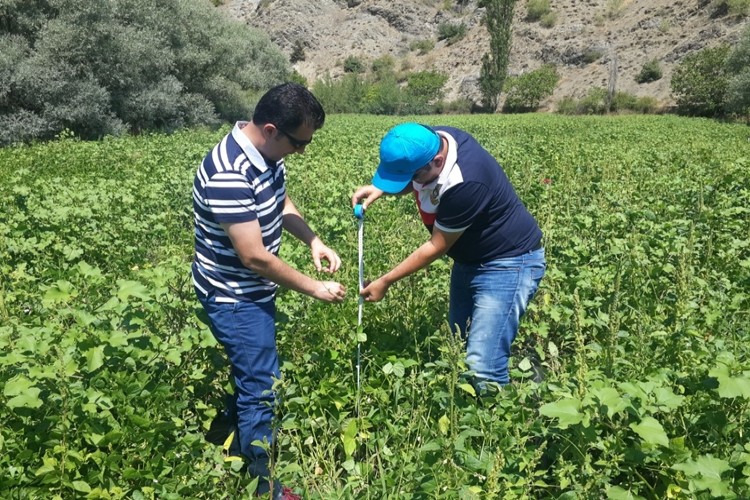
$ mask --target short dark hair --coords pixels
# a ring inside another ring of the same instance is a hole
[[[310,126],[315,130],[322,128],[325,121],[325,113],[323,107],[314,95],[305,87],[296,83],[288,82],[269,89],[260,99],[254,110],[252,121],[257,125],[263,125],[267,123],[271,123],[284,130],[294,130],[303,124]]]

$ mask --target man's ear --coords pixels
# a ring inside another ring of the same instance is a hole
[[[267,140],[273,137],[274,133],[278,133],[276,126],[271,123],[267,123],[262,126],[262,128],[263,134],[265,139]]]

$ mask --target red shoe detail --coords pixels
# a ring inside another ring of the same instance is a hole
[[[290,488],[286,487],[282,487],[281,497],[279,497],[283,500],[302,500],[302,497],[293,492],[294,491]]]

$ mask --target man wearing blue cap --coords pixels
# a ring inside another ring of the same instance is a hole
[[[524,206],[498,162],[467,132],[447,126],[429,127],[415,123],[403,123],[389,130],[380,143],[380,163],[370,185],[358,188],[352,197],[352,204],[362,203],[363,210],[384,194],[414,194],[421,218],[431,235],[429,239],[390,271],[368,284],[360,293],[366,301],[380,301],[393,283],[427,266],[447,253],[454,261],[450,284],[449,324],[466,340],[468,365],[482,390],[488,380],[505,386],[509,381],[508,363],[511,345],[517,333],[520,319],[538,287],[546,267],[541,231],[535,219]]]

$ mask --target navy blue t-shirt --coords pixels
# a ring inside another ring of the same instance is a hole
[[[494,158],[467,132],[451,127],[440,126],[431,128],[450,143],[445,165],[438,179],[424,185],[414,182],[415,195],[422,220],[430,231],[435,227],[445,232],[465,231],[448,252],[449,256],[459,263],[482,263],[497,259],[521,255],[538,247],[543,235],[536,221],[519,198],[502,168]]]

